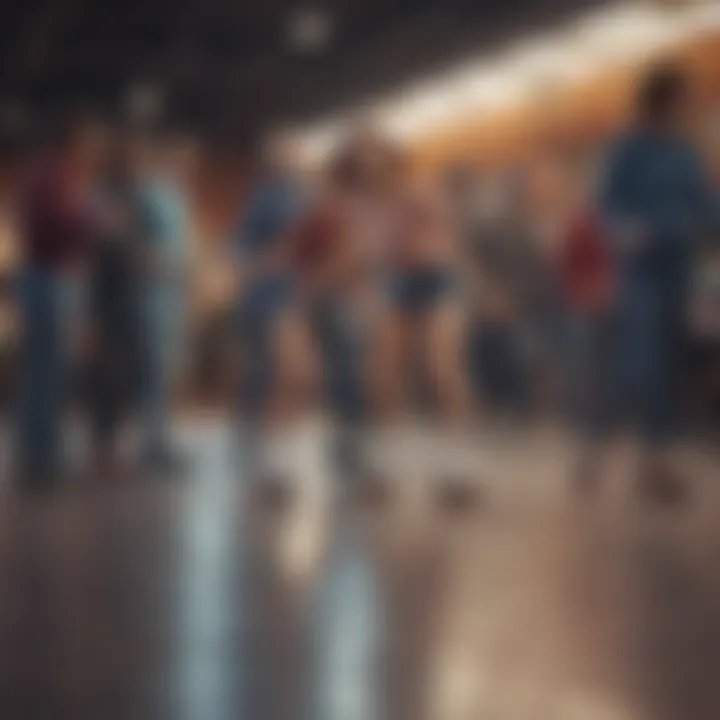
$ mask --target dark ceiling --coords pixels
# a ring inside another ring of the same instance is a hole
[[[60,105],[78,102],[115,112],[130,81],[154,81],[167,89],[167,116],[209,130],[224,128],[250,133],[270,122],[308,118],[322,111],[386,89],[425,70],[557,19],[600,0],[331,0],[320,6],[332,19],[333,32],[326,46],[315,52],[303,52],[287,43],[287,23],[304,4],[287,0],[0,0],[0,55],[2,59],[2,91],[0,98],[20,101],[40,113]]]

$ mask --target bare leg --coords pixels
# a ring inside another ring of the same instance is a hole
[[[271,355],[275,365],[273,388],[263,420],[262,434],[257,439],[259,446],[259,498],[261,502],[277,509],[284,507],[293,498],[298,455],[301,450],[303,425],[302,421],[309,408],[313,390],[315,386],[316,363],[308,329],[301,314],[294,310],[290,310],[275,320],[273,328]]]
[[[308,330],[302,318],[297,312],[291,311],[278,318],[273,334],[273,356],[276,369],[273,393],[270,400],[266,419],[269,426],[283,425],[297,421],[300,416],[309,409],[312,392],[316,385],[317,365]]]
[[[406,390],[403,375],[403,362],[407,354],[412,327],[407,319],[393,309],[385,309],[380,316],[370,348],[369,359],[370,368],[368,372],[370,388],[372,413],[376,422],[384,424],[397,420],[403,409]]]
[[[456,428],[467,428],[471,414],[471,393],[465,359],[466,355],[466,324],[462,308],[455,300],[447,300],[429,313],[423,324],[423,339],[427,365],[431,383],[436,396],[442,420]]]
[[[466,326],[462,308],[454,299],[449,299],[439,305],[428,314],[423,325],[423,338],[427,367],[439,407],[442,426],[438,429],[433,464],[437,463],[440,484],[437,486],[438,500],[449,509],[472,507],[478,499],[478,488],[470,479],[475,473],[474,459],[470,456],[472,439],[469,435],[471,412],[471,393],[465,359],[466,355]]]
[[[397,438],[393,434],[393,429],[401,418],[405,403],[405,385],[403,373],[403,363],[406,357],[412,328],[408,320],[393,308],[385,307],[378,318],[372,336],[368,355],[369,365],[367,372],[370,400],[370,426],[364,452],[368,466],[361,490],[364,495],[364,500],[373,505],[383,502],[389,492],[388,480],[395,475],[391,459],[397,450],[393,447]]]

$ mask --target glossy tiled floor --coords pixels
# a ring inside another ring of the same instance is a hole
[[[306,467],[299,504],[284,514],[267,515],[251,511],[244,499],[244,481],[233,459],[233,436],[218,423],[202,422],[185,428],[186,441],[195,461],[192,476],[183,482],[128,482],[69,490],[48,499],[4,494],[0,511],[0,719],[283,720],[711,720],[720,717],[720,477],[717,456],[688,449],[684,461],[695,492],[691,506],[671,513],[647,506],[629,493],[627,452],[619,447],[610,465],[610,481],[597,501],[575,498],[567,489],[568,444],[558,433],[543,429],[511,438],[487,437],[482,447],[490,483],[484,505],[471,513],[447,515],[432,507],[419,487],[392,506],[368,517],[332,495],[333,479]]]

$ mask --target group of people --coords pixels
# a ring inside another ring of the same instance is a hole
[[[644,442],[639,485],[658,497],[680,498],[684,488],[670,457],[679,428],[677,399],[683,360],[684,311],[692,262],[699,241],[720,238],[720,205],[692,142],[694,102],[689,81],[678,67],[655,68],[640,86],[635,125],[613,145],[595,179],[585,163],[577,164],[555,197],[534,193],[511,175],[494,194],[465,167],[442,178],[420,178],[403,149],[372,128],[355,128],[311,177],[300,172],[293,144],[277,139],[265,145],[233,240],[237,278],[233,331],[241,344],[239,405],[252,433],[253,471],[269,487],[285,485],[306,442],[307,419],[317,410],[332,418],[339,453],[362,487],[385,491],[392,486],[395,459],[405,451],[422,456],[439,489],[453,497],[476,496],[484,470],[474,461],[479,419],[490,420],[497,405],[515,414],[528,410],[528,385],[535,383],[523,365],[519,345],[525,342],[557,375],[570,379],[574,427],[580,430],[577,479],[583,489],[597,485],[608,434],[619,418],[634,418]],[[79,408],[92,429],[94,467],[105,474],[119,467],[119,440],[130,416],[142,432],[138,455],[147,468],[175,474],[183,461],[170,439],[171,406],[182,363],[186,359],[192,219],[189,204],[193,149],[181,136],[111,135],[86,122],[64,126],[34,163],[23,196],[20,228],[22,265],[18,286],[22,333],[17,432],[18,471],[29,480],[48,483],[64,471],[64,448]],[[554,222],[544,222],[541,212],[525,223],[517,209],[533,203],[555,213]],[[408,428],[423,426],[422,441],[408,444]]]
[[[335,153],[311,192],[301,186],[292,172],[292,151],[281,142],[272,144],[265,157],[262,178],[251,198],[239,234],[241,259],[240,316],[245,361],[243,404],[261,429],[260,473],[271,487],[291,472],[303,439],[305,420],[321,398],[344,439],[346,453],[362,459],[364,480],[387,478],[387,458],[395,453],[405,411],[431,395],[444,429],[458,442],[471,442],[471,397],[463,364],[464,328],[460,250],[444,198],[437,188],[412,182],[403,153],[378,134],[360,129]],[[447,467],[440,471],[448,482],[458,480]],[[411,381],[423,377],[422,385]]]
[[[19,224],[21,264],[17,285],[21,332],[20,367],[16,409],[16,470],[25,483],[33,487],[51,485],[72,470],[68,455],[80,416],[91,430],[92,468],[101,475],[117,473],[122,465],[120,447],[126,420],[134,415],[141,429],[141,443],[136,454],[151,472],[177,472],[181,458],[170,442],[168,431],[177,365],[184,355],[182,346],[189,259],[189,222],[185,184],[190,166],[189,150],[180,136],[153,137],[115,133],[93,121],[75,120],[60,125],[30,164],[20,201]]]
[[[576,477],[579,489],[595,488],[601,474],[607,436],[620,419],[634,421],[643,440],[637,485],[655,499],[678,500],[687,490],[672,456],[679,429],[678,397],[684,349],[685,307],[692,262],[699,242],[720,237],[720,205],[693,143],[695,97],[682,69],[671,65],[653,68],[639,88],[635,123],[614,145],[593,182],[586,168],[563,187],[559,223],[535,223],[540,242],[525,243],[516,218],[506,216],[497,228],[482,227],[482,204],[461,172],[444,183],[423,181],[413,173],[401,149],[376,132],[361,128],[350,134],[325,163],[320,182],[300,184],[288,164],[288,148],[271,147],[240,228],[240,324],[244,341],[244,406],[263,433],[258,472],[273,484],[293,473],[294,444],[301,443],[302,422],[320,396],[340,428],[352,428],[356,474],[373,487],[390,485],[393,458],[401,454],[403,429],[428,408],[434,421],[422,444],[441,489],[476,493],[482,468],[458,463],[458,456],[478,441],[470,338],[479,320],[478,363],[485,368],[479,415],[498,397],[514,408],[522,404],[522,374],[513,345],[517,338],[519,300],[537,346],[561,346],[554,374],[569,378],[573,424],[580,436]],[[523,192],[509,183],[505,194]]]

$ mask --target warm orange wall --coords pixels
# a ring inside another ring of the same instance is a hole
[[[530,103],[521,108],[501,112],[489,117],[470,117],[462,120],[455,126],[419,143],[414,149],[417,165],[422,171],[433,171],[453,161],[472,161],[484,166],[506,165],[523,160],[540,149],[548,137],[560,137],[574,141],[596,140],[606,137],[629,117],[636,79],[642,67],[633,67],[603,75],[588,84],[568,90],[559,91],[541,102]],[[720,97],[720,32],[677,51],[672,55],[685,65],[696,79],[699,89],[704,96],[716,100]]]

